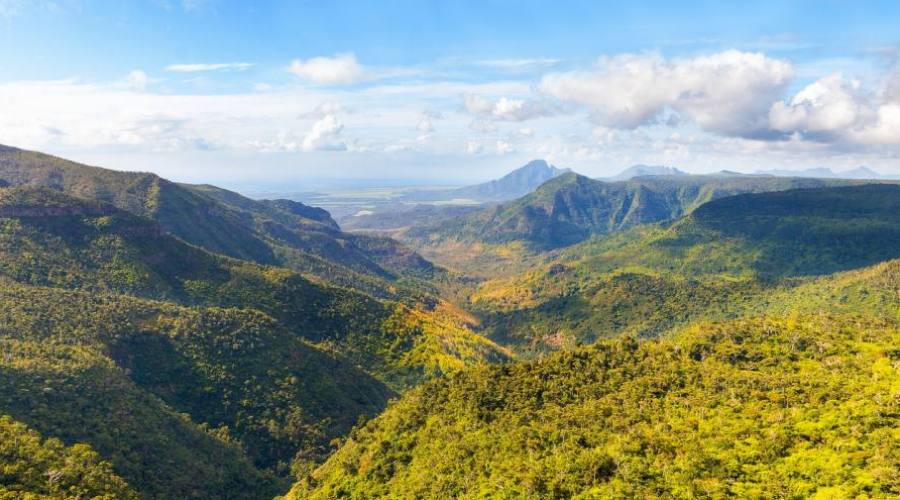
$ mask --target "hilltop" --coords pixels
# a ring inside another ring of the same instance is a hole
[[[0,179],[5,185],[43,187],[112,205],[132,214],[153,220],[166,232],[208,251],[262,264],[287,267],[327,281],[361,289],[383,297],[396,296],[398,286],[408,294],[420,285],[415,278],[430,277],[441,270],[389,239],[343,233],[325,211],[287,200],[256,201],[226,190],[206,185],[197,186],[178,184],[148,173],[123,172],[87,166],[40,153],[5,147],[0,150]],[[407,277],[415,281],[405,288]]]
[[[614,183],[593,180],[575,173],[567,173],[540,186],[536,191],[517,200],[443,222],[438,227],[412,228],[405,237],[431,241],[436,239],[477,240],[492,243],[501,243],[520,240],[539,248],[551,248],[565,246],[582,241],[595,234],[605,234],[642,224],[670,220],[689,212],[707,201],[742,193],[831,186],[837,182],[811,179],[737,178],[722,176],[695,176],[649,177]]]
[[[758,308],[761,304],[796,303],[791,294],[810,299],[832,295],[823,290],[832,273],[854,269],[900,257],[900,185],[865,185],[738,195],[711,201],[676,221],[638,227],[607,237],[595,238],[566,249],[524,272],[486,280],[470,296],[471,306],[483,316],[487,330],[496,339],[540,351],[621,334],[656,336],[677,325],[703,318],[728,318]],[[884,300],[870,304],[872,312],[897,302],[890,289],[869,285],[867,294]],[[866,313],[864,307],[853,312]]]

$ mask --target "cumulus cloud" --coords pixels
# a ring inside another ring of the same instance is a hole
[[[801,90],[788,101],[774,103],[770,111],[770,121],[773,128],[783,132],[796,135],[803,139],[824,142],[852,143],[868,145],[891,144],[900,144],[900,100],[892,88],[894,76],[889,77],[883,91],[867,92],[859,80],[845,79],[841,74],[833,74],[816,81]]]
[[[125,80],[128,87],[133,90],[140,91],[144,91],[149,80],[148,76],[143,71],[139,70],[133,70],[127,75]]]
[[[465,110],[474,115],[495,120],[516,121],[522,121],[549,115],[549,110],[540,102],[521,99],[511,99],[503,96],[496,101],[482,96],[469,94],[463,97]]]
[[[484,133],[489,133],[498,131],[498,126],[494,123],[490,121],[482,119],[474,119],[468,126],[469,129],[479,132]]]
[[[364,78],[364,71],[353,54],[339,54],[333,57],[317,57],[305,60],[297,59],[291,62],[289,71],[302,79],[320,85],[344,85],[358,82]]]
[[[186,73],[199,72],[220,71],[224,70],[239,71],[243,71],[248,69],[254,65],[252,63],[238,62],[234,62],[230,63],[204,63],[182,64],[173,64],[166,67],[166,71]]]
[[[521,128],[510,133],[510,138],[517,139],[530,139],[534,137],[535,133],[534,129],[529,127]]]
[[[325,100],[316,105],[314,109],[300,114],[299,118],[313,118],[320,119],[330,115],[336,115],[347,111],[341,103],[335,100]]]
[[[515,148],[509,142],[498,140],[496,144],[496,149],[498,154],[505,154],[510,153],[515,151]]]
[[[428,133],[434,131],[434,127],[430,119],[424,116],[417,124],[416,129],[421,132]]]
[[[787,61],[769,58],[763,54],[730,50],[712,55],[690,58],[666,59],[657,54],[629,54],[600,58],[593,70],[550,74],[543,78],[539,88],[544,93],[564,101],[571,101],[588,107],[596,124],[613,128],[632,129],[667,119],[667,113],[675,113],[695,123],[706,131],[733,136],[754,136],[768,131],[768,114],[771,104],[782,97],[793,76],[793,66]]]
[[[469,141],[466,145],[466,153],[474,155],[482,153],[484,148],[482,144],[474,141]]]
[[[308,152],[313,151],[341,151],[347,149],[346,143],[340,139],[340,135],[343,129],[343,124],[339,121],[335,115],[327,115],[314,123],[312,129],[304,136],[301,146],[302,151]]]

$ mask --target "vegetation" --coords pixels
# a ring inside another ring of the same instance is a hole
[[[797,303],[795,297],[818,298],[819,308],[837,307],[826,300],[826,289],[834,280],[816,277],[900,257],[900,187],[889,184],[742,195],[710,202],[684,218],[658,226],[643,226],[569,247],[534,270],[507,278],[488,279],[471,296],[473,306],[484,318],[489,333],[500,341],[517,343],[523,349],[539,351],[620,334],[657,335],[677,325],[684,325],[701,318],[732,318],[758,310],[766,304]],[[896,294],[860,277],[859,282],[871,298],[879,297],[887,304],[896,304]],[[865,313],[873,301],[860,301],[854,312]]]
[[[315,283],[288,269],[267,267],[210,254],[162,232],[155,223],[106,206],[70,198],[58,192],[23,188],[0,189],[0,222],[0,273],[18,282],[98,292],[125,294],[172,301],[184,304],[255,309],[271,315],[297,335],[335,354],[345,357],[399,391],[447,362],[429,359],[421,353],[429,352],[436,356],[458,356],[463,363],[506,358],[503,350],[473,333],[438,300],[417,307],[378,299],[354,290]],[[52,199],[54,210],[48,212],[43,200]],[[100,214],[88,213],[91,208],[104,210]]]
[[[112,172],[0,146],[0,498],[271,498],[290,489],[289,498],[620,498],[624,497],[893,498],[900,490],[900,186],[764,177],[706,176],[643,177],[611,184],[563,173],[522,199],[408,231],[405,237],[471,275],[453,275],[389,238],[343,233],[325,211],[287,200],[255,201],[216,187],[177,185],[149,174]],[[497,185],[480,186],[489,195],[562,173],[537,164]]]
[[[353,432],[343,447],[309,478],[294,487],[291,498],[371,498],[375,497],[452,498],[504,497],[567,498],[739,497],[746,498],[888,498],[900,495],[900,449],[896,424],[900,401],[899,334],[896,325],[864,317],[835,317],[822,315],[697,324],[666,340],[638,342],[627,336],[527,363],[477,369],[438,380],[410,392],[381,416]]]
[[[668,221],[689,213],[708,201],[744,193],[767,192],[803,188],[813,188],[854,183],[856,181],[719,175],[697,176],[684,175],[640,177],[621,182],[604,182],[567,172],[547,182],[531,193],[519,199],[466,215],[411,228],[401,235],[406,242],[434,261],[466,273],[479,275],[494,274],[481,272],[483,252],[490,252],[489,260],[500,260],[513,269],[527,269],[521,263],[527,256],[576,244],[594,236],[602,236],[644,224]]]
[[[378,238],[342,233],[327,212],[287,200],[255,201],[229,191],[206,185],[194,186],[177,184],[147,173],[120,172],[83,165],[39,153],[3,147],[0,152],[0,185],[44,187],[77,197],[109,204],[131,214],[157,222],[163,231],[208,251],[262,264],[285,266],[331,283],[357,288],[382,297],[397,297],[398,292],[413,293],[416,286],[409,286],[401,280],[408,270],[414,277],[429,276],[441,271],[397,243],[386,243]],[[374,255],[368,254],[367,247],[375,247],[380,250]]]
[[[78,499],[89,498],[101,500],[138,499],[137,494],[119,477],[112,472],[110,464],[101,460],[97,453],[82,443],[67,448],[59,439],[42,439],[39,434],[7,416],[0,416],[0,498],[7,499],[23,498],[30,500],[53,499]]]
[[[463,316],[441,301],[415,306],[373,298],[359,291],[315,283],[288,269],[268,267],[211,254],[165,233],[156,223],[98,202],[72,198],[58,191],[35,188],[0,188],[0,309],[0,386],[0,410],[46,435],[73,443],[89,443],[142,495],[153,498],[219,498],[270,498],[286,485],[284,478],[307,470],[328,456],[332,442],[360,420],[378,414],[394,391],[472,363],[507,359],[503,350],[469,330]]]

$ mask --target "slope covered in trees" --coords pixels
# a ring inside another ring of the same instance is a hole
[[[379,417],[351,434],[338,453],[292,491],[292,498],[381,497],[478,498],[485,496],[559,498],[739,497],[744,498],[888,498],[900,495],[900,448],[897,437],[900,332],[895,324],[870,317],[817,315],[737,320],[725,323],[700,323],[664,340],[639,342],[625,337],[526,363],[474,370],[438,380],[410,392]]]
[[[607,235],[644,224],[669,221],[689,213],[708,201],[743,193],[765,192],[849,184],[857,181],[746,176],[708,175],[648,176],[621,182],[605,182],[570,173],[566,173],[546,183],[530,194],[518,199],[466,215],[411,227],[397,236],[430,259],[442,265],[474,276],[491,277],[514,274],[528,267],[522,263],[547,252],[582,242],[592,237]]]
[[[35,431],[5,415],[0,415],[0,461],[3,465],[0,475],[0,498],[26,498],[36,500],[90,498],[100,500],[137,499],[137,494],[119,477],[112,471],[109,463],[101,460],[97,453],[85,445],[66,446],[57,439],[44,439]]]
[[[555,348],[622,333],[654,335],[702,317],[729,318],[765,304],[789,301],[793,295],[819,297],[829,278],[809,282],[810,278],[900,257],[900,186],[872,185],[742,195],[710,202],[680,220],[657,226],[643,226],[604,238],[597,238],[568,248],[529,272],[485,282],[471,296],[472,306],[484,316],[488,330],[494,337],[535,349]],[[872,297],[884,296],[877,286],[869,286]]]
[[[0,338],[2,344],[0,410],[46,435],[71,443],[89,443],[139,494],[151,498],[235,498],[269,498],[286,486],[285,478],[315,465],[330,452],[329,441],[346,433],[359,419],[376,415],[392,395],[426,378],[459,369],[467,364],[506,359],[505,351],[468,329],[461,315],[440,300],[416,306],[372,297],[356,290],[316,283],[289,269],[263,266],[212,254],[170,235],[155,222],[97,201],[78,199],[52,189],[22,187],[0,189]]]
[[[469,215],[441,222],[439,226],[414,228],[407,233],[407,237],[427,241],[446,239],[490,243],[504,243],[512,241],[523,241],[539,249],[557,248],[580,242],[592,235],[605,234],[641,224],[674,219],[711,200],[741,193],[775,191],[796,188],[824,187],[839,181],[764,177],[678,176],[643,177],[627,181],[610,183],[595,180],[573,173],[566,173],[542,185],[534,192],[516,200]]]
[[[118,293],[179,302],[184,304],[258,309],[289,326],[296,335],[349,359],[398,390],[424,377],[463,363],[505,358],[502,349],[467,329],[464,322],[439,300],[418,306],[377,299],[358,291],[315,283],[288,269],[266,267],[215,255],[186,244],[162,231],[156,223],[97,202],[75,199],[53,190],[26,188],[0,188],[0,274],[24,283],[100,292]]]
[[[430,277],[439,271],[427,261],[392,241],[373,237],[342,233],[325,211],[287,200],[256,201],[226,190],[206,185],[196,186],[177,184],[149,173],[122,172],[87,166],[39,153],[0,146],[0,180],[4,185],[42,187],[64,192],[77,197],[109,204],[135,215],[156,221],[163,231],[209,251],[262,264],[286,266],[333,283],[354,287],[383,296],[397,295],[394,284],[408,273],[414,277]],[[369,248],[377,248],[378,252],[370,253]]]

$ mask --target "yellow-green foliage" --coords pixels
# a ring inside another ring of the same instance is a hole
[[[897,303],[897,296],[861,275],[855,290],[837,290],[823,276],[900,257],[900,187],[888,184],[743,195],[720,199],[699,207],[693,214],[668,224],[638,228],[571,246],[535,265],[531,270],[513,276],[484,281],[470,297],[472,306],[481,314],[491,338],[516,344],[519,349],[538,351],[619,334],[656,335],[699,318],[731,318],[762,309],[765,304],[781,304],[814,312],[836,306],[846,310],[884,312],[885,306]]]
[[[85,444],[77,444],[68,447],[56,438],[44,439],[35,431],[5,415],[0,415],[0,499],[9,500],[20,499],[24,500],[65,499],[123,500],[140,498],[120,477],[113,472],[110,463],[101,460],[98,454]]]
[[[292,498],[484,498],[654,498],[658,497],[825,498],[891,498],[900,495],[900,437],[896,426],[900,406],[900,333],[895,325],[861,317],[797,316],[781,320],[763,318],[695,325],[667,340],[641,341],[623,338],[527,363],[479,369],[441,379],[412,391],[378,418],[354,432],[340,451],[292,492]]]

